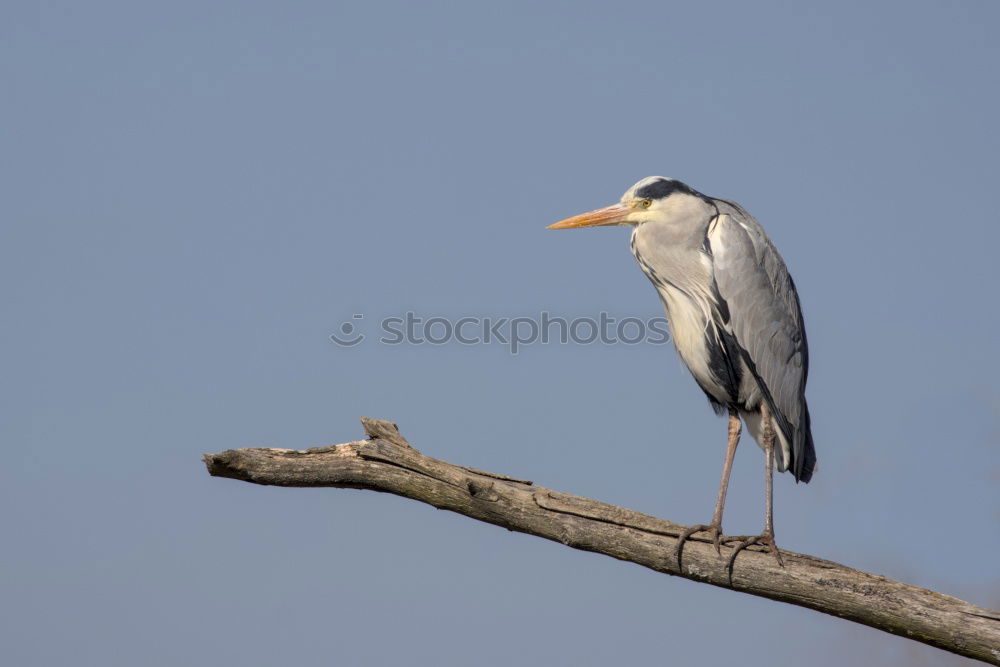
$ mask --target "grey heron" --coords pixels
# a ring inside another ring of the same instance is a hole
[[[764,545],[783,564],[774,537],[772,498],[773,469],[791,472],[797,482],[809,482],[816,462],[805,391],[808,368],[807,342],[798,294],[781,256],[760,224],[739,204],[702,194],[678,180],[657,176],[645,177],[626,191],[618,203],[554,223],[549,230],[612,225],[632,226],[630,248],[639,265],[657,291],[665,309],[672,340],[682,360],[718,415],[728,413],[728,443],[712,523],[690,526],[680,535],[675,553],[679,568],[684,543],[696,532],[707,532],[720,555],[720,543],[737,542],[727,564],[730,574],[738,553],[752,544]],[[741,419],[765,453],[765,519],[763,532],[756,536],[726,537],[722,531],[722,520],[732,463],[742,430]]]

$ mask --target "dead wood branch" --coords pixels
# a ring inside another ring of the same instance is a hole
[[[731,579],[725,567],[726,553],[718,557],[710,543],[696,536],[685,547],[682,569],[678,570],[673,547],[685,526],[613,505],[540,487],[526,481],[433,459],[412,448],[392,422],[362,418],[369,439],[339,445],[303,450],[257,448],[230,450],[203,457],[210,474],[264,485],[366,489],[396,494],[503,527],[638,564],[663,573],[809,608],[1000,666],[1000,612],[975,606],[959,599],[802,554],[782,551],[785,567],[778,567],[771,555],[751,549],[739,556]]]

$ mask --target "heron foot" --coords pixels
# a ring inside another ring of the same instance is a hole
[[[683,547],[686,541],[694,534],[700,532],[706,532],[710,534],[717,553],[721,555],[721,544],[722,538],[721,525],[717,524],[699,524],[686,528],[678,537],[678,541],[675,550],[675,559],[677,564],[678,570],[681,568]]]
[[[729,574],[730,582],[732,581],[733,570],[735,561],[740,552],[750,546],[755,545],[765,546],[774,556],[779,566],[784,567],[780,552],[776,545],[773,533],[766,530],[763,534],[756,536],[738,536],[723,537],[722,541],[726,543],[738,541],[729,558],[727,564],[727,569]]]

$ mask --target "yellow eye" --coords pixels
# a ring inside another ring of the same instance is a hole
[[[640,207],[645,209],[650,207],[652,203],[650,199],[644,199],[640,201]]]

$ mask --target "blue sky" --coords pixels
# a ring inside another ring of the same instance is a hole
[[[810,399],[820,467],[812,483],[775,482],[778,544],[997,607],[1000,600],[995,554],[1000,546],[1000,363],[997,352],[1000,216],[995,208],[1000,4],[985,0],[960,2],[451,3],[5,2],[0,10],[0,185],[2,189],[0,434],[7,458],[1,469],[0,641],[11,664],[457,665],[691,663],[713,647],[722,665],[743,654],[743,665],[940,664],[947,654],[815,613],[671,578],[384,495],[361,491],[265,488],[207,477],[200,453],[244,446],[308,447],[360,438],[359,414],[392,419],[424,453],[691,524],[710,518],[726,432],[668,345],[534,345],[513,356],[500,345],[333,345],[328,336],[358,313],[364,326],[411,311],[429,316],[659,317],[659,300],[629,254],[624,229],[545,232],[547,223],[611,202],[643,175],[664,174],[747,206],[773,236],[800,288],[811,347]],[[747,442],[737,456],[725,527],[734,534],[757,531],[761,520],[761,452]]]

